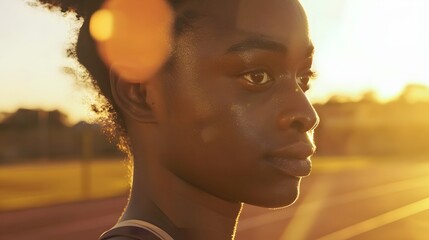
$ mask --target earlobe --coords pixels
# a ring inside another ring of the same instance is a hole
[[[112,73],[110,76],[110,81],[112,93],[116,104],[118,105],[122,112],[134,120],[138,122],[145,123],[156,123],[157,120],[152,107],[153,105],[153,100],[151,96],[147,91],[146,84],[140,83],[134,83],[122,80],[117,76]]]

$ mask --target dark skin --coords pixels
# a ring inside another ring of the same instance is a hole
[[[192,9],[202,15],[193,23],[194,27],[177,38],[172,67],[164,70],[141,84],[131,84],[116,78],[111,81],[114,97],[125,118],[134,156],[134,173],[131,197],[121,220],[132,219],[146,220],[160,227],[176,239],[232,239],[243,203],[272,208],[288,206],[298,198],[301,177],[309,174],[307,162],[300,160],[309,158],[314,152],[313,131],[320,120],[305,94],[311,73],[313,46],[309,38],[306,17],[297,0],[250,0],[242,1],[219,0],[185,4],[182,10]],[[271,163],[280,153],[294,163],[282,164],[280,169]],[[289,148],[298,142],[299,147]]]

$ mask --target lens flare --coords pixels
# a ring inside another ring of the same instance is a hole
[[[97,47],[100,55],[106,65],[111,67],[123,80],[135,83],[143,82],[149,79],[159,71],[166,61],[171,51],[172,27],[174,19],[173,12],[169,4],[163,0],[146,0],[142,1],[126,0],[110,0],[105,3],[101,9],[92,15],[90,22],[90,31],[92,36],[97,42]]]
[[[113,31],[113,14],[108,10],[106,10],[102,9],[104,10],[99,10],[92,15],[90,22],[90,26],[89,26],[91,34],[94,39],[99,42],[108,40],[112,37]]]

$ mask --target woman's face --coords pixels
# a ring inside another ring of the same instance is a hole
[[[191,10],[197,12],[199,16],[190,29],[177,37],[174,64],[170,70],[170,76],[162,82],[162,108],[157,110],[158,124],[163,139],[162,156],[164,166],[175,175],[202,190],[229,201],[242,202],[265,207],[281,207],[293,203],[298,196],[300,179],[310,173],[311,163],[308,158],[314,153],[313,132],[319,118],[305,95],[311,73],[313,47],[309,38],[306,17],[298,1],[292,0],[245,0],[241,1],[219,0],[217,1],[202,1],[184,6],[183,11]]]

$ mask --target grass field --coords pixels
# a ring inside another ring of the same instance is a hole
[[[84,162],[78,161],[71,161],[56,163],[43,163],[20,165],[4,166],[0,166],[0,211],[6,211],[50,205],[83,200],[103,198],[124,195],[128,192],[129,184],[129,171],[124,161],[118,159],[116,160],[101,160]],[[372,162],[378,162],[373,159],[358,157],[319,158],[314,159],[314,172],[334,172],[352,168],[353,169],[365,168]]]
[[[103,198],[117,196],[127,194],[129,186],[128,178],[128,169],[123,160],[100,160],[88,162],[72,161],[57,163],[31,164],[0,167],[0,211],[5,211],[43,206],[82,200]]]

